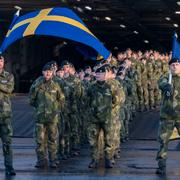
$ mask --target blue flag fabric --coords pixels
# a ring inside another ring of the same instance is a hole
[[[180,59],[180,44],[177,39],[177,35],[178,34],[174,33],[173,40],[173,45],[172,54],[172,58],[175,58]]]
[[[32,12],[24,15],[18,18],[8,32],[1,47],[1,51],[4,52],[7,48],[10,45],[17,40],[18,40],[24,37],[32,35],[45,35],[59,37],[75,41],[81,43],[90,47],[94,49],[97,53],[101,55],[106,59],[109,57],[110,53],[104,46],[90,31],[80,18],[71,10],[67,8],[61,8],[57,7],[59,8],[50,8]]]

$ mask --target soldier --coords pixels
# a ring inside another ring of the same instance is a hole
[[[61,79],[63,79],[64,75],[64,71],[62,67],[58,68],[56,72],[56,76],[57,76]]]
[[[142,99],[141,106],[143,106],[145,111],[149,110],[149,101],[148,86],[148,82],[147,71],[147,67],[146,60],[145,58],[141,58],[141,63],[142,61],[141,66],[142,66],[141,70],[142,68],[141,75],[141,80],[143,95],[142,93],[143,97],[142,95],[143,98]]]
[[[149,101],[149,107],[152,111],[154,109],[155,105],[154,94],[156,83],[157,83],[155,77],[154,61],[154,56],[155,55],[151,54],[149,59],[147,61],[147,71],[148,81],[148,85]]]
[[[52,65],[46,64],[43,69],[42,74],[43,72],[43,77],[39,79],[38,77],[39,81],[32,85],[30,89],[29,97],[30,105],[31,105],[35,108],[36,112],[35,132],[36,146],[37,162],[35,166],[37,168],[41,168],[45,167],[46,163],[46,155],[45,148],[46,150],[46,145],[47,143],[49,159],[51,168],[56,168],[57,166],[56,162],[57,144],[58,127],[57,125],[59,118],[60,109],[63,108],[65,99],[64,100],[64,95],[59,85],[56,81],[53,80],[53,70],[51,66]]]
[[[116,102],[116,106],[113,107],[111,112],[112,116],[111,115],[112,120],[114,123],[114,129],[113,127],[114,133],[114,143],[116,150],[115,148],[114,157],[115,159],[121,157],[119,156],[120,148],[120,137],[121,123],[120,116],[119,116],[121,108],[125,100],[125,96],[122,84],[117,80],[115,79],[116,77],[116,70],[113,65],[110,70],[108,74],[109,78],[108,77],[107,83],[111,86],[112,92],[115,95],[116,93]],[[117,90],[118,88],[118,92],[113,92],[113,91]]]
[[[119,91],[119,86],[116,86],[116,88],[114,88],[109,84],[111,83],[107,83],[107,77],[108,71],[106,66],[102,66],[96,70],[96,76],[97,82],[93,83],[90,87],[88,91],[89,99],[90,97],[89,103],[91,114],[92,115],[88,123],[88,139],[90,144],[91,150],[91,154],[92,160],[89,165],[89,168],[96,168],[99,160],[98,143],[98,139],[100,131],[103,130],[104,134],[105,148],[104,146],[105,156],[105,167],[108,168],[112,168],[113,166],[114,155],[116,147],[115,148],[114,141],[114,124],[113,117],[115,116],[111,115],[116,112],[117,106],[119,106],[119,96],[116,94],[122,91]]]
[[[5,167],[6,175],[16,175],[16,174],[13,167],[13,159],[11,143],[12,143],[12,137],[11,137],[13,132],[11,124],[11,117],[12,115],[11,104],[10,100],[11,94],[14,88],[14,76],[8,72],[4,70],[4,58],[1,54],[0,56],[0,135],[2,142],[4,159],[4,163]]]
[[[173,58],[175,59],[171,59],[169,63],[171,72],[172,74],[172,82],[170,82],[168,76],[161,77],[158,83],[159,87],[162,92],[162,100],[160,113],[160,117],[158,135],[158,140],[160,144],[160,146],[159,151],[158,151],[156,160],[158,161],[158,166],[159,166],[156,172],[157,174],[161,174],[161,175],[166,173],[166,164],[168,145],[169,139],[171,136],[173,132],[174,127],[176,127],[178,131],[178,132],[180,136],[180,84],[180,59]]]

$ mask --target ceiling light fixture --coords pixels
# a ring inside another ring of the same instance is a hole
[[[85,9],[90,10],[91,10],[93,9],[89,6],[85,6]]]
[[[105,17],[106,20],[110,21],[113,20],[109,17]]]
[[[139,32],[137,31],[133,31],[134,34],[139,34]]]
[[[166,20],[169,21],[172,19],[169,17],[165,17]]]
[[[180,1],[175,2],[178,3],[176,4],[180,6]]]
[[[144,40],[144,43],[148,44],[150,42],[148,40]]]
[[[179,27],[179,25],[175,23],[175,24],[172,25],[175,27]]]
[[[123,24],[120,24],[121,29],[122,28],[126,28],[127,27]]]
[[[180,14],[180,11],[175,11],[175,14]]]

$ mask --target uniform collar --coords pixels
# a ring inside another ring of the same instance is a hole
[[[1,74],[0,72],[0,76],[3,76],[4,78],[5,74],[5,70],[3,69]]]

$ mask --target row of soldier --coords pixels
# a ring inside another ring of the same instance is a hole
[[[88,167],[92,168],[97,166],[99,158],[98,138],[101,128],[104,132],[105,150],[105,167],[112,168],[115,162],[115,157],[118,157],[120,142],[120,134],[122,141],[128,140],[129,128],[129,121],[135,116],[137,108],[141,111],[145,108],[152,108],[157,104],[151,104],[151,98],[155,95],[151,92],[148,96],[148,104],[146,104],[147,85],[143,88],[143,81],[145,76],[146,69],[150,69],[147,74],[148,82],[151,86],[156,75],[154,71],[159,69],[160,66],[156,66],[157,58],[153,58],[157,52],[153,52],[149,51],[149,59],[145,59],[146,54],[141,58],[136,59],[134,53],[129,49],[124,53],[119,53],[117,59],[112,57],[110,62],[109,60],[99,63],[92,70],[89,66],[83,71],[76,72],[74,66],[65,60],[58,69],[56,62],[50,62],[45,65],[42,72],[43,76],[40,77],[32,84],[29,95],[29,99],[30,103],[35,109],[36,114],[35,131],[37,162],[35,166],[39,168],[46,166],[47,162],[47,152],[48,154],[50,168],[56,168],[62,159],[66,159],[72,156],[77,156],[80,152],[81,145],[86,142],[88,138],[91,148],[92,160]],[[14,83],[12,75],[5,72],[2,77],[3,89],[8,92],[8,97],[13,89]],[[12,164],[12,153],[4,151],[6,172],[10,174],[15,174]],[[167,55],[161,62],[161,68],[167,72]],[[6,115],[8,125],[11,112],[10,105]],[[7,143],[3,144],[4,149],[8,151],[11,139],[8,139],[8,148],[4,147]],[[1,59],[4,64],[4,59],[1,55]],[[136,101],[131,99],[137,97]],[[10,131],[8,137],[13,133]],[[160,70],[161,74],[164,71]],[[5,123],[2,120],[1,124]]]
[[[124,59],[124,60],[120,67],[116,67],[112,66],[106,61],[95,66],[93,72],[90,67],[86,67],[84,71],[80,71],[76,73],[74,66],[67,61],[63,62],[60,68],[57,68],[57,64],[53,62],[50,62],[46,64],[43,70],[43,74],[50,69],[45,68],[53,68],[53,80],[58,83],[61,90],[60,95],[62,101],[61,103],[62,109],[55,114],[60,114],[58,126],[59,128],[59,143],[55,143],[53,150],[58,150],[58,152],[54,153],[54,156],[49,159],[51,167],[56,167],[58,162],[57,159],[56,154],[58,154],[58,160],[65,159],[74,155],[79,155],[80,145],[84,143],[87,136],[92,149],[92,161],[88,167],[96,167],[99,157],[98,141],[95,141],[99,138],[100,129],[104,128],[103,123],[108,124],[108,130],[104,129],[104,134],[105,148],[105,154],[109,153],[106,163],[106,167],[113,167],[114,161],[114,157],[119,157],[120,135],[121,135],[121,142],[128,140],[129,132],[129,121],[135,116],[136,110],[136,105],[133,99],[135,97],[136,87],[134,84],[134,71],[132,68],[130,59]],[[43,167],[46,163],[46,154],[45,139],[42,140],[41,131],[46,131],[47,127],[39,129],[41,121],[37,121],[36,134],[36,140],[38,145],[36,150],[38,159],[36,167]],[[38,117],[48,122],[47,117],[49,116],[39,112],[44,110],[43,104],[46,104],[42,98],[37,100],[37,93],[39,88],[42,84],[43,77],[39,77],[33,84],[30,91],[30,104],[36,107],[36,101],[43,101],[37,104],[42,104],[40,109],[36,108],[37,114],[41,115],[36,117]],[[105,107],[113,103],[106,103],[104,98],[106,97],[106,83],[113,83],[108,86],[110,86],[121,89],[114,91],[121,94],[112,94],[112,88],[109,92],[109,97],[114,95],[115,102],[118,102],[114,107]],[[113,117],[112,113],[117,114],[110,123],[115,122],[112,126],[105,121],[106,119],[107,113]],[[99,72],[102,69],[104,78],[102,78]],[[106,133],[110,128],[111,134],[110,136]],[[94,87],[100,85],[104,88],[101,89]],[[97,127],[98,122],[93,122],[98,120],[102,123]],[[109,143],[114,141],[117,141],[116,145]],[[99,76],[103,79],[104,80],[98,80]],[[51,107],[50,99],[48,99],[50,106]],[[51,122],[52,115],[49,115]],[[120,98],[119,103],[117,96]],[[92,89],[96,89],[91,93]],[[96,105],[98,107],[91,108]],[[108,112],[110,108],[112,112]],[[57,132],[53,128],[53,132]],[[55,133],[52,137],[56,137]],[[98,82],[103,81],[103,84]],[[44,91],[47,89],[43,87]],[[117,130],[116,127],[120,127]]]

